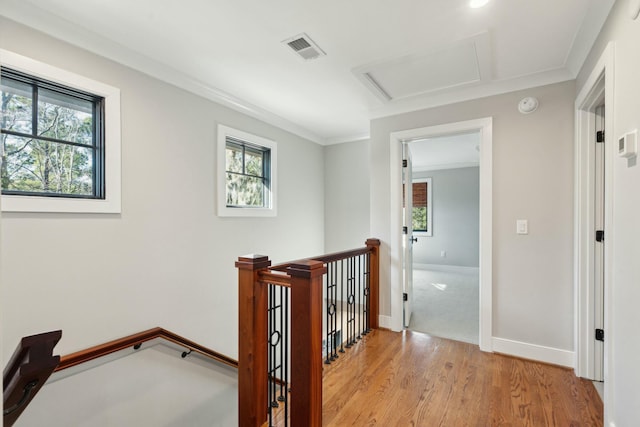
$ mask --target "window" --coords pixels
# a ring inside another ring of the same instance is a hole
[[[103,118],[102,97],[74,90],[68,87],[57,85],[5,67],[1,72],[2,115],[0,120],[3,161],[1,173],[2,194],[59,197],[104,198],[104,181]]]
[[[2,162],[1,170],[2,210],[18,212],[73,212],[120,213],[120,97],[118,89],[4,50],[0,50],[2,111],[0,130]]]
[[[218,215],[223,216],[275,216],[275,180],[276,146],[274,142],[258,136],[224,126],[219,125],[218,138],[218,162],[219,176]]]
[[[226,141],[225,167],[226,175],[226,207],[268,208],[270,180],[270,149],[255,145],[227,136]]]
[[[413,199],[412,218],[413,232],[423,232],[428,236],[432,236],[432,191],[431,178],[426,178],[422,179],[414,179],[412,185]]]

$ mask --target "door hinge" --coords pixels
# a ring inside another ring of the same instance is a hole
[[[596,237],[595,237],[597,242],[603,242],[604,240],[604,230],[597,230],[596,233]]]
[[[408,228],[407,226],[403,226],[402,228],[402,232],[404,235],[408,234]]]
[[[408,295],[407,293],[403,293],[403,301],[406,301],[404,302],[408,301]]]
[[[597,131],[596,134],[596,141],[597,143],[601,143],[605,142],[605,131]]]
[[[403,159],[402,162],[402,167],[407,167],[408,165],[408,161],[405,159]]]
[[[595,332],[595,338],[596,340],[604,342],[604,330],[602,329],[596,329]]]

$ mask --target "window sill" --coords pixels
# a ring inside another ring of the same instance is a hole
[[[278,215],[275,209],[263,208],[235,208],[223,206],[218,208],[218,216],[223,217],[274,217]]]
[[[2,195],[1,207],[3,212],[27,212],[50,213],[121,213],[120,200],[110,200],[59,198],[30,196]]]

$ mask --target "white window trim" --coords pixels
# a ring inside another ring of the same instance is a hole
[[[223,217],[273,217],[277,215],[277,145],[274,141],[255,135],[219,124],[218,129],[217,164],[218,189],[217,194],[217,206],[218,216]],[[226,202],[226,140],[228,136],[255,144],[270,149],[270,181],[269,208],[257,208],[227,207]]]
[[[47,80],[97,95],[104,97],[105,121],[105,199],[90,199],[55,197],[46,197],[15,195],[2,195],[1,209],[5,212],[40,212],[73,213],[121,213],[121,135],[120,112],[120,89],[111,86],[6,50],[0,49],[0,65],[8,67]]]
[[[421,183],[428,182],[427,189],[428,187],[427,196],[427,218],[429,226],[428,231],[414,231],[414,235],[421,236],[432,237],[433,233],[433,218],[432,195],[432,188],[433,190],[432,181],[432,177],[426,178],[418,178],[412,179],[412,183]]]

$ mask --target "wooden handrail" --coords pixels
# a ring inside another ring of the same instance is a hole
[[[61,357],[59,365],[54,372],[58,372],[116,352],[154,339],[159,338],[178,344],[205,356],[232,367],[237,368],[239,363],[231,358],[208,348],[165,329],[157,327],[101,344]]]
[[[368,247],[364,247],[362,248],[354,249],[347,251],[333,253],[311,258],[312,260],[321,261],[325,263],[337,261],[365,254],[371,252],[371,249]]]
[[[62,331],[58,330],[22,338],[11,358],[3,371],[3,424],[7,427],[12,426],[50,376],[59,362],[60,356],[53,356],[53,349],[61,337]]]
[[[291,265],[309,260],[320,261],[327,263],[349,258],[372,252],[373,249],[369,246],[365,247],[359,248],[333,253],[307,258],[300,260],[287,262],[270,267],[270,270],[286,272]],[[369,239],[367,242],[375,240],[379,243],[379,240],[375,239]]]
[[[268,270],[264,271],[259,271],[259,277],[260,281],[264,283],[268,283],[280,286],[287,287],[291,287],[291,277],[279,271],[271,271]]]
[[[5,426],[11,426],[17,419],[52,373],[61,371],[108,355],[127,348],[136,346],[148,341],[159,338],[176,344],[214,360],[237,369],[238,361],[165,329],[157,327],[95,346],[61,357],[52,355],[52,351],[62,335],[62,331],[55,331],[22,338],[20,343],[4,370],[3,375],[3,400],[4,404],[3,421]]]

